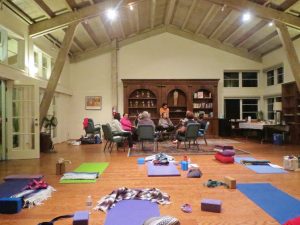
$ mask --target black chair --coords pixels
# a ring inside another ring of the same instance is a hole
[[[157,150],[158,148],[157,136],[155,132],[155,128],[151,125],[139,125],[137,129],[138,139],[141,143],[142,145],[142,150],[144,150],[144,141],[153,141],[154,145],[154,152],[155,150],[155,145]]]
[[[203,137],[204,140],[206,145],[207,145],[206,134],[207,131],[209,127],[210,123],[208,120],[207,122],[204,129],[199,129],[198,133],[198,137]]]
[[[199,129],[201,129],[201,125],[197,123],[192,123],[194,124],[188,124],[187,127],[186,131],[184,135],[185,136],[178,135],[177,138],[178,142],[177,143],[177,149],[179,148],[180,142],[184,142],[186,150],[188,149],[187,146],[186,142],[190,143],[189,144],[189,149],[191,141],[196,145],[198,150],[200,150],[199,148],[199,144],[197,143],[198,133]]]
[[[123,143],[126,139],[127,138],[117,135],[113,135],[113,133],[110,124],[107,123],[107,124],[102,125],[103,135],[104,133],[104,138],[106,141],[105,148],[104,146],[104,151],[105,151],[108,144],[108,150],[109,148],[111,153],[113,146],[114,142],[115,144],[116,142],[117,150],[118,150],[118,143]],[[124,152],[125,150],[125,145],[123,145],[124,147]]]
[[[101,139],[101,131],[100,133],[101,129],[100,124],[94,124],[93,120],[89,118],[88,119],[88,125],[84,128],[86,133],[86,136],[90,134],[92,135],[99,134],[100,136]]]

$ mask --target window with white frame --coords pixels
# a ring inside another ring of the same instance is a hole
[[[225,71],[224,74],[224,87],[258,87],[258,72],[256,71]]]
[[[251,99],[224,99],[224,106],[225,118],[230,119],[247,119],[250,115],[252,119],[257,119],[258,105],[258,99],[254,98],[249,98]]]
[[[52,65],[51,61],[53,61],[53,59],[47,54],[40,49],[38,47],[34,46],[34,74],[39,77],[45,79],[49,79],[52,69]]]
[[[283,66],[278,66],[280,67],[275,67],[266,71],[267,77],[267,86],[271,86],[273,85],[280,84],[284,83],[284,70]]]
[[[281,102],[281,97],[270,97],[266,99],[267,103],[267,119],[270,120],[274,120],[274,109],[273,111],[274,102]]]

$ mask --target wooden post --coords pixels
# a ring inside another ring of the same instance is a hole
[[[298,88],[299,91],[300,89],[300,66],[299,59],[292,41],[288,32],[287,26],[281,23],[282,22],[275,21],[276,27],[278,34],[283,46],[283,48],[285,52],[290,66],[295,80]]]
[[[50,106],[55,90],[65,63],[69,50],[71,46],[72,42],[78,22],[74,22],[76,23],[71,24],[66,31],[63,41],[56,60],[47,85],[42,101],[40,105],[40,128],[41,130],[43,124],[43,120],[47,115],[48,110]]]
[[[111,98],[112,106],[116,112],[117,110],[118,112],[118,43],[116,39],[115,38],[112,42],[112,47],[113,49],[111,53],[111,91],[112,89]]]

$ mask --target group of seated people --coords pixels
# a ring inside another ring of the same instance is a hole
[[[134,142],[138,140],[137,129],[139,125],[150,125],[160,134],[166,132],[170,133],[174,133],[173,137],[174,137],[173,143],[177,143],[178,136],[184,136],[188,124],[197,123],[201,124],[201,129],[205,129],[207,121],[204,120],[204,115],[202,114],[199,115],[199,118],[195,118],[193,112],[189,111],[186,112],[186,118],[182,119],[175,127],[169,117],[169,110],[165,102],[160,109],[160,114],[161,116],[156,127],[155,124],[151,118],[149,113],[146,111],[136,115],[136,119],[134,120],[134,124],[130,121],[128,113],[124,113],[122,119],[119,113],[113,113],[113,120],[111,123],[112,132],[115,134],[126,137],[128,141],[128,146],[130,149],[134,148]]]

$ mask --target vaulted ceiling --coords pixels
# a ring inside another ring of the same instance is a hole
[[[44,35],[52,42],[59,46],[63,39],[68,21],[81,21],[77,29],[70,52],[71,57],[78,60],[110,50],[110,43],[116,38],[121,46],[159,33],[168,32],[229,52],[258,61],[266,54],[280,47],[281,43],[277,34],[275,26],[269,24],[274,19],[286,24],[291,38],[296,39],[300,37],[300,1],[295,0],[185,0],[59,0],[4,0],[4,4],[30,24],[30,35],[35,36]],[[111,7],[117,8],[118,16],[114,21],[108,21],[105,11]],[[249,21],[243,22],[242,17],[246,10],[254,16]]]

